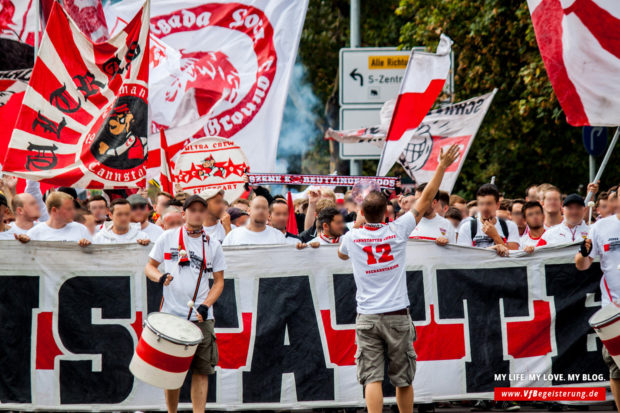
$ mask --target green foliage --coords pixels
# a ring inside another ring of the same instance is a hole
[[[435,50],[441,32],[449,35],[454,42],[455,62],[455,101],[467,99],[498,88],[498,93],[472,147],[454,191],[470,198],[477,187],[494,176],[499,187],[510,197],[522,196],[526,187],[532,183],[552,182],[566,192],[575,192],[588,181],[588,156],[582,144],[581,129],[568,125],[550,84],[537,45],[526,1],[488,0],[484,1],[454,0],[431,1],[423,0],[363,0],[361,13],[363,46],[400,46],[404,48],[423,45]],[[337,126],[334,105],[337,101],[338,49],[348,46],[348,1],[311,0],[300,46],[300,56],[307,69],[316,94],[325,105],[327,123]],[[620,155],[615,153],[603,177],[602,188],[620,183],[620,169],[616,167]],[[312,156],[318,159],[328,157],[326,144],[319,142]],[[374,169],[372,162],[366,161],[363,168],[366,173]]]

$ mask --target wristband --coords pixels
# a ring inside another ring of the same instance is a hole
[[[169,274],[170,273],[163,273],[158,282],[159,284],[163,286]]]
[[[591,251],[591,246],[588,250],[588,248],[586,244],[586,240],[584,240],[580,245],[580,249],[579,251],[582,256],[585,257],[589,256],[589,255]]]
[[[204,322],[208,317],[208,312],[209,308],[207,305],[203,304],[201,304],[196,310],[202,317]]]

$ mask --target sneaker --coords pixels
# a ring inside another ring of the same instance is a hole
[[[491,402],[488,400],[478,400],[470,410],[472,412],[492,411],[491,410]]]
[[[503,401],[496,405],[496,410],[499,410],[507,412],[519,411],[520,407],[516,402],[512,401]]]
[[[418,413],[434,413],[435,411],[434,404],[432,403],[418,403],[417,405]]]

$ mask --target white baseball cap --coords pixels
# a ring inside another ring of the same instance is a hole
[[[210,189],[206,189],[200,193],[200,196],[207,201],[212,198],[219,194],[221,194],[223,197],[225,192],[223,189],[213,188],[208,188]]]

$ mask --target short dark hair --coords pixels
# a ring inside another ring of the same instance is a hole
[[[524,199],[518,198],[520,199],[516,199],[512,200],[511,210],[515,204],[519,204],[524,205],[526,203],[525,199]]]
[[[129,201],[126,199],[122,198],[118,198],[114,200],[113,200],[110,205],[110,213],[113,213],[116,206],[119,205],[131,205]]]
[[[81,224],[85,224],[86,220],[85,217],[88,215],[92,215],[91,212],[85,209],[81,208],[75,210],[74,217],[74,222],[80,223]]]
[[[167,209],[169,207],[183,207],[183,203],[181,200],[174,198],[167,200],[166,205]]]
[[[486,196],[491,195],[494,197],[496,202],[498,202],[500,197],[500,194],[497,187],[493,184],[487,183],[479,187],[476,193],[476,197],[482,197]]]
[[[422,183],[417,186],[415,190],[416,193],[422,193],[426,187],[427,185],[427,183]],[[438,190],[433,199],[439,201],[440,201],[440,190],[439,192]],[[448,197],[448,204],[449,202],[449,195]]]
[[[448,210],[447,210],[444,218],[448,219],[449,218],[454,219],[460,221],[462,221],[463,217],[461,211],[457,208],[453,206],[448,208]]]
[[[544,212],[543,209],[542,205],[537,201],[530,201],[523,204],[522,210],[523,218],[524,216],[525,218],[527,209],[536,208],[538,208],[542,211],[540,212]]]
[[[282,198],[274,198],[272,202],[269,206],[269,210],[270,214],[273,210],[273,207],[277,204],[284,205],[288,207],[288,204],[286,200]]]
[[[368,193],[364,199],[362,203],[362,211],[365,218],[367,222],[372,223],[378,223],[382,222],[384,217],[387,206],[387,200],[385,196],[379,191],[374,190]]]
[[[157,197],[160,197],[158,196],[162,195],[166,197],[171,200],[172,199],[175,197],[173,195],[169,193],[164,191],[161,191],[157,193]]]
[[[319,228],[323,229],[323,224],[331,224],[335,218],[340,212],[339,210],[333,207],[328,207],[321,210],[321,211],[318,215],[317,219]]]
[[[437,193],[436,198],[434,199],[436,199],[445,206],[449,206],[450,202],[450,194],[446,191],[439,190]]]
[[[511,211],[512,209],[512,200],[507,199],[503,199],[500,203],[499,211],[500,210],[507,211]]]
[[[101,195],[95,195],[88,199],[85,206],[89,207],[90,203],[96,201],[104,201],[104,202],[107,208],[108,206],[108,202],[106,198]]]

